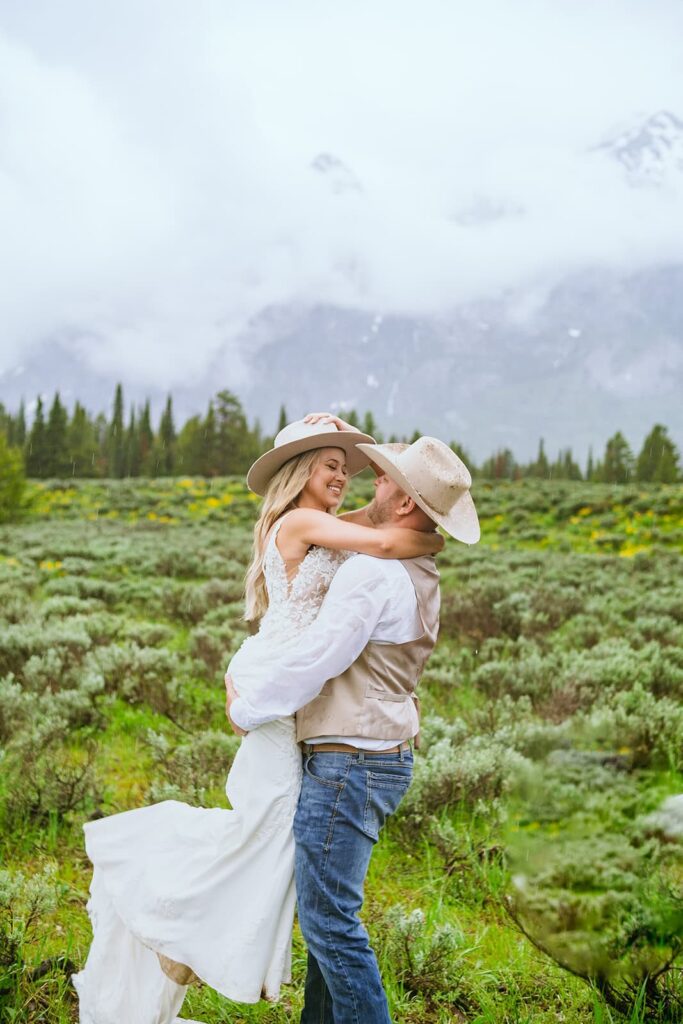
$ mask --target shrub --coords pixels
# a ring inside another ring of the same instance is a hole
[[[456,993],[461,985],[465,966],[462,954],[467,951],[463,933],[450,924],[443,924],[429,930],[423,910],[406,911],[403,907],[396,906],[387,913],[381,927],[384,936],[382,955],[388,969],[407,993],[432,998],[442,993]]]
[[[132,703],[145,703],[160,714],[173,715],[183,703],[181,690],[184,671],[184,661],[179,653],[162,649],[141,647],[134,643],[126,642],[95,649],[88,658],[88,667],[102,675],[107,691],[117,694]]]
[[[683,705],[669,698],[658,699],[637,682],[631,690],[618,693],[584,717],[583,724],[592,740],[613,749],[625,749],[631,756],[633,765],[637,767],[658,766],[678,770],[683,768]]]
[[[46,738],[46,727],[42,724],[7,746],[3,762],[4,778],[4,793],[3,808],[5,823],[11,828],[28,821],[44,826],[52,819],[61,819],[72,811],[82,810],[100,801],[101,797],[99,782],[95,772],[95,746],[90,742],[79,750],[69,750],[62,746],[57,737]]]
[[[482,802],[492,801],[509,791],[529,766],[529,762],[515,751],[504,746],[495,739],[482,736],[472,736],[455,745],[447,737],[437,741],[416,761],[413,780],[399,812],[411,823],[417,825],[425,819],[447,807],[462,804],[472,807]]]
[[[6,1017],[4,1011],[12,1013],[18,1003],[18,994],[25,972],[25,962],[26,952],[34,937],[43,916],[55,910],[64,887],[55,881],[55,867],[49,866],[27,878],[22,872],[0,871],[0,1019],[15,1020],[14,1016]]]
[[[172,638],[174,634],[172,628],[162,623],[135,621],[126,624],[125,629],[126,638],[141,647],[156,647],[169,642]]]
[[[161,772],[161,778],[156,780],[151,787],[148,794],[149,800],[178,799],[194,805],[201,805],[206,799],[207,792],[223,784],[240,744],[239,737],[216,731],[207,731],[187,742],[174,745],[165,735],[151,731],[146,736],[157,770]]]
[[[197,663],[199,672],[210,677],[224,673],[232,654],[241,641],[241,637],[236,639],[232,627],[228,624],[221,626],[199,626],[192,630],[190,637],[190,653]]]
[[[42,655],[52,648],[57,649],[69,664],[79,664],[92,645],[92,641],[84,629],[75,623],[58,621],[48,624],[19,624],[8,627],[0,632],[0,674],[11,672],[20,674],[25,663],[34,655]]]
[[[164,609],[167,615],[176,621],[191,624],[199,623],[210,609],[227,605],[241,600],[243,593],[243,583],[217,580],[211,580],[201,585],[180,584],[166,585],[163,597]]]

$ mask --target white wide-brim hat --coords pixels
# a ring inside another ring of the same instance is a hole
[[[361,451],[408,494],[425,513],[454,538],[468,544],[475,544],[480,538],[480,528],[476,509],[469,490],[472,482],[470,472],[460,458],[443,441],[425,435],[402,450],[392,444],[376,445],[359,444]]]
[[[363,442],[366,448],[374,448],[374,439],[369,435],[353,430],[341,431],[332,423],[309,424],[301,420],[287,425],[275,437],[273,448],[256,460],[247,473],[247,486],[255,493],[263,497],[268,484],[277,471],[287,462],[298,455],[319,448],[332,447],[342,449],[345,453],[348,476],[356,475],[369,465],[370,459],[358,447],[359,442]]]

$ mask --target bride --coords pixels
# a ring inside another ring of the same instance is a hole
[[[232,810],[193,807],[170,800],[85,824],[86,851],[94,867],[88,907],[94,935],[85,967],[73,979],[79,998],[81,1024],[169,1024],[177,1018],[189,981],[197,977],[233,1001],[277,1000],[281,984],[290,980],[292,931],[295,902],[293,820],[301,783],[301,760],[292,716],[265,724],[244,737],[227,778],[226,791]],[[264,497],[255,529],[253,555],[246,577],[246,618],[260,622],[258,632],[245,640],[230,664],[248,684],[249,666],[282,652],[316,616],[338,566],[353,551],[385,558],[404,558],[436,553],[444,543],[439,535],[403,529],[372,530],[365,509],[335,517],[349,478],[369,464],[355,444],[373,441],[340,420],[312,415],[281,430],[272,449],[255,462],[246,478],[250,488]]]

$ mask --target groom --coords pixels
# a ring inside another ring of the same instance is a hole
[[[367,933],[358,917],[372,848],[386,819],[396,810],[410,783],[413,759],[410,741],[418,735],[419,723],[416,687],[437,637],[439,605],[438,573],[431,556],[395,562],[356,554],[338,569],[318,616],[292,647],[268,664],[247,699],[239,697],[239,679],[226,678],[229,717],[236,731],[248,731],[283,714],[284,694],[291,698],[290,713],[296,712],[297,735],[304,752],[304,779],[294,825],[299,923],[309,950],[302,1024],[390,1024],[387,1002]],[[479,524],[470,493],[470,473],[448,445],[426,436],[409,445],[359,445],[378,471],[373,502],[367,508],[346,516],[377,528],[400,527],[429,531],[439,526],[467,544],[479,540]]]

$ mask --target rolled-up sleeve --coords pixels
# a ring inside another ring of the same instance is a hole
[[[294,644],[276,652],[267,661],[259,660],[258,664],[242,664],[238,655],[228,668],[239,696],[231,705],[231,718],[240,727],[248,731],[277,718],[293,714],[316,696],[327,680],[345,671],[357,658],[368,642],[381,616],[388,597],[386,583],[382,573],[373,571],[372,560],[351,558],[339,569],[335,576],[317,617],[300,635]]]

